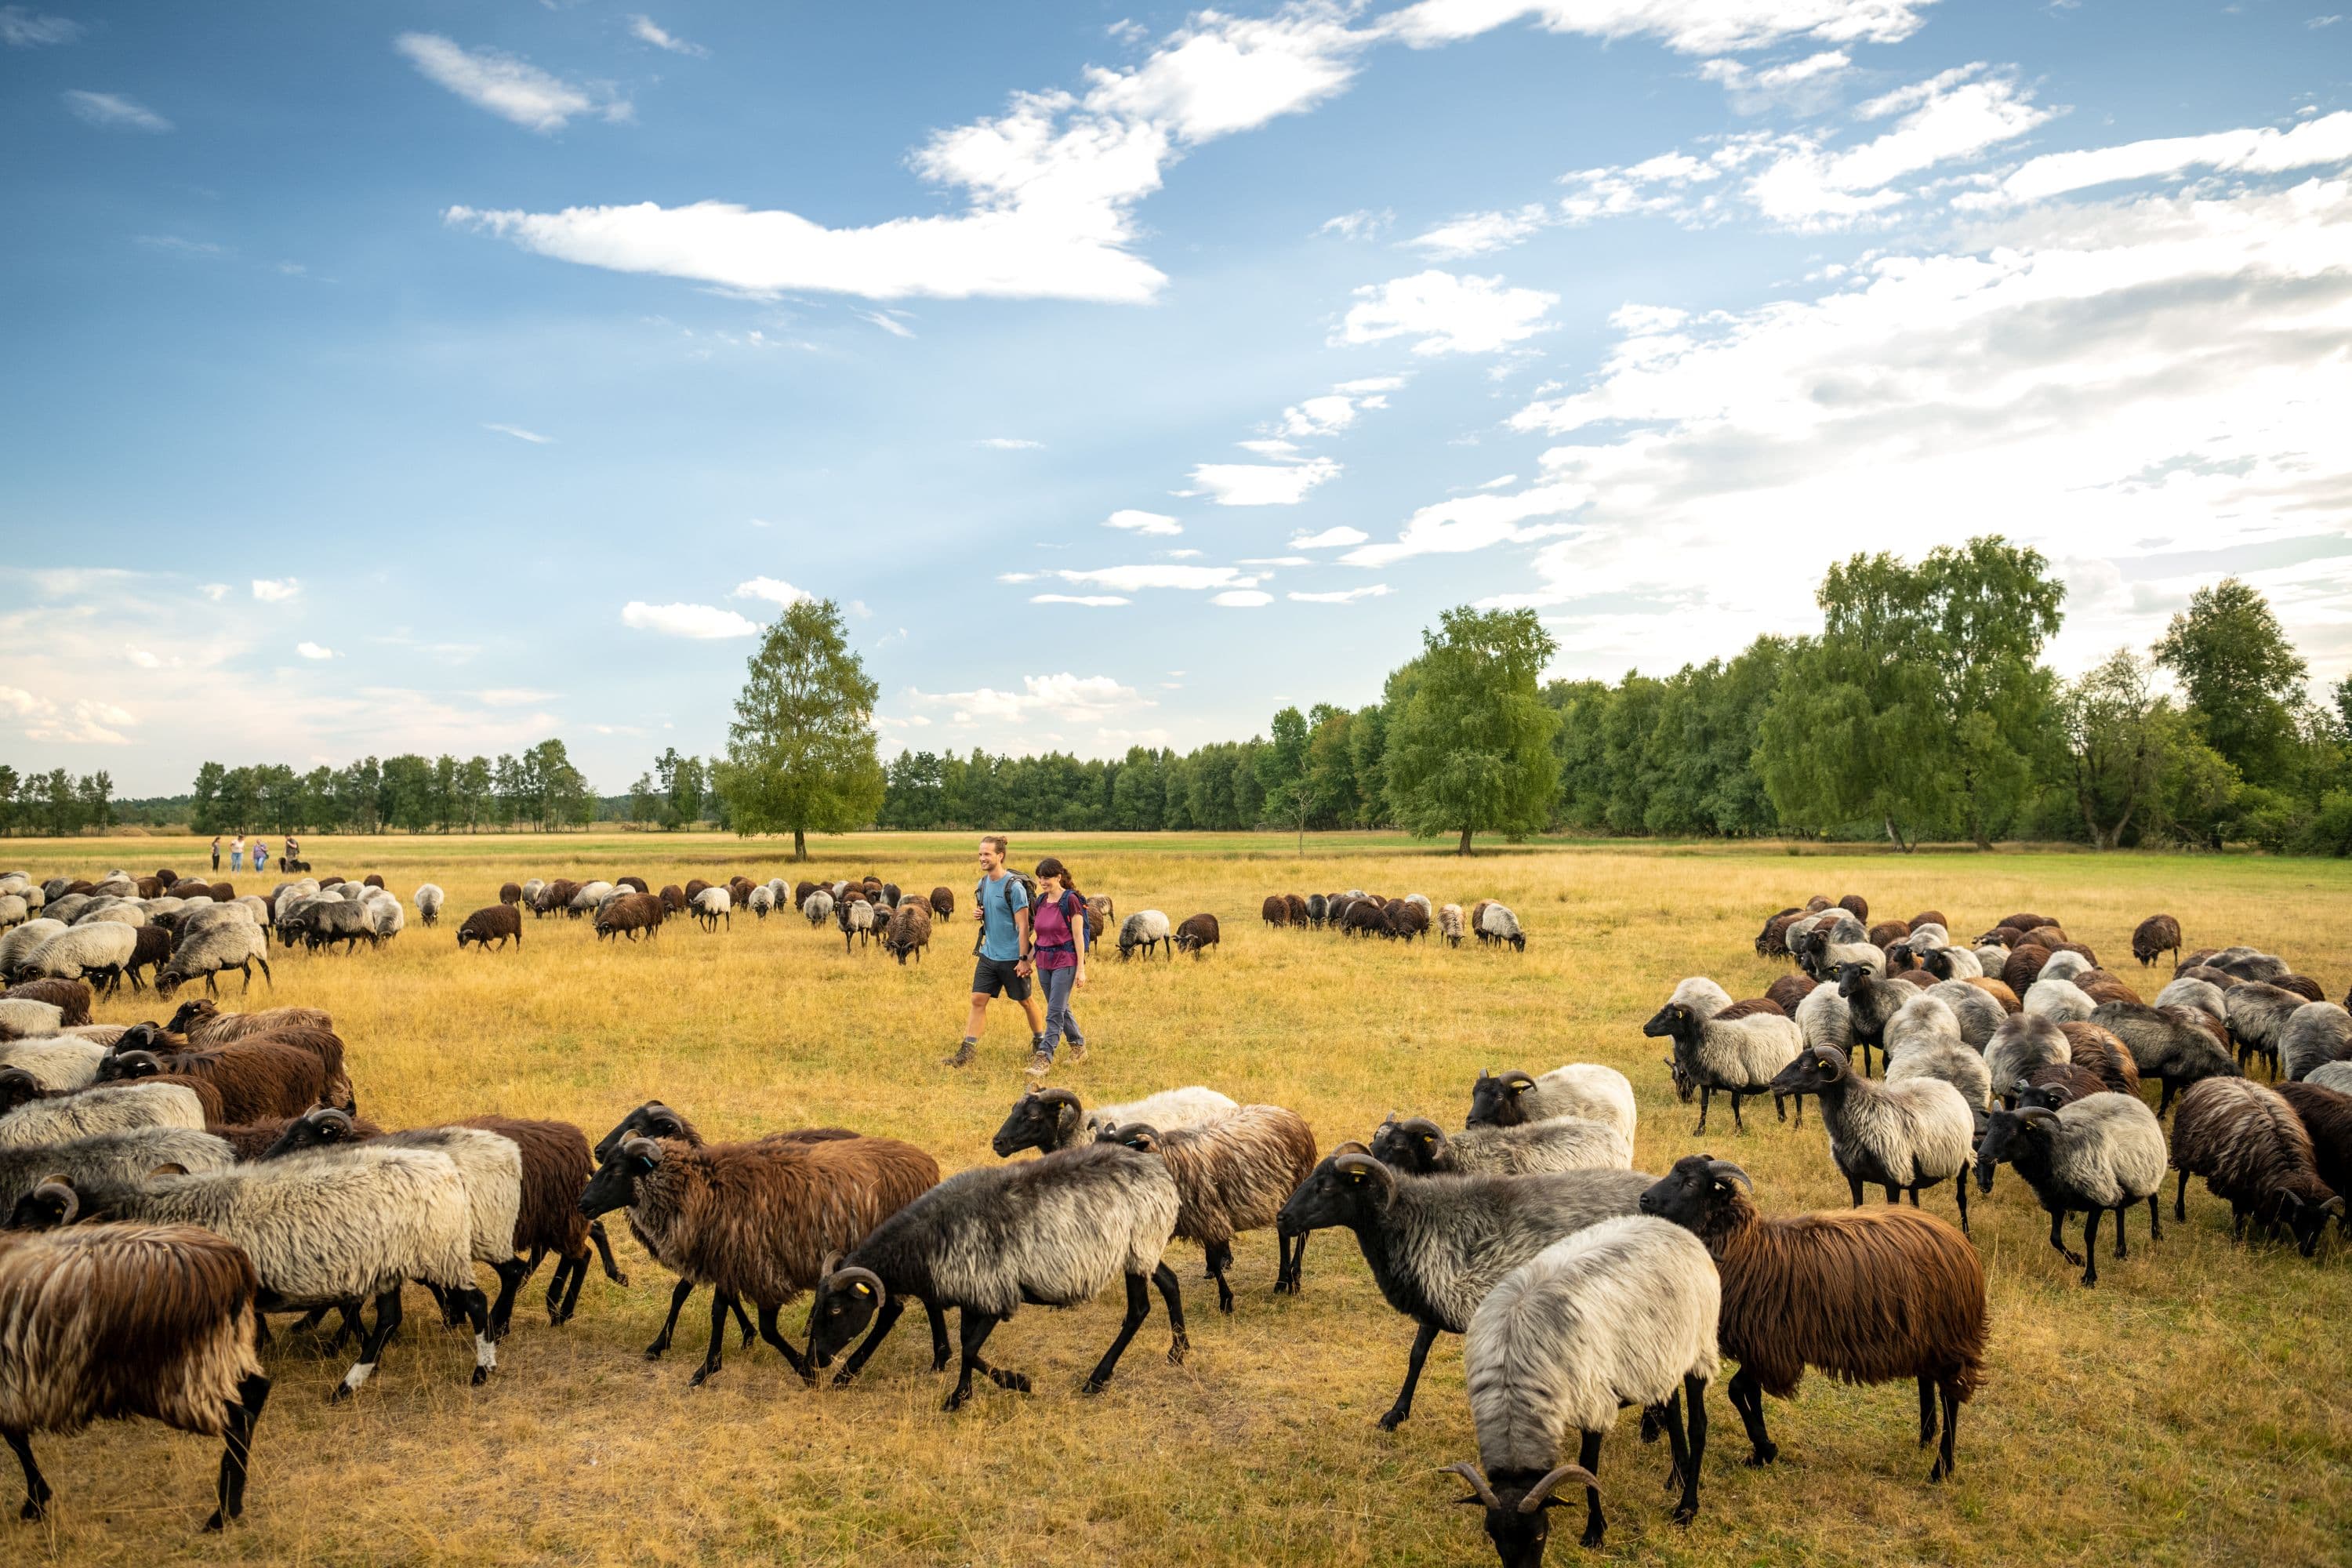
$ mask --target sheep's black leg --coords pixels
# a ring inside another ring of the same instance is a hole
[[[495,1334],[492,1331],[488,1297],[478,1288],[470,1286],[453,1293],[453,1301],[472,1328],[476,1342],[477,1363],[470,1380],[475,1386],[484,1384],[496,1366]]]
[[[1410,1354],[1406,1379],[1391,1408],[1381,1419],[1379,1425],[1385,1430],[1393,1430],[1410,1415],[1413,1395],[1428,1353],[1440,1330],[1435,1324],[1423,1322],[1419,1325]]]
[[[1083,1391],[1089,1394],[1097,1393],[1113,1376],[1118,1361],[1150,1310],[1150,1294],[1146,1276],[1129,1271],[1126,1276],[1127,1307],[1118,1333],[1084,1385]]]
[[[2115,1256],[2121,1260],[2128,1256],[2125,1234],[2126,1221],[2130,1205],[2117,1205],[2115,1211],[2116,1224],[2116,1244]]]
[[[1701,1115],[1697,1125],[1694,1130],[1694,1135],[1699,1135],[1705,1132],[1709,1111],[1711,1108],[1712,1085],[1702,1085],[1700,1089],[1701,1100]]]
[[[2175,1199],[2175,1216],[2177,1222],[2185,1223],[2185,1192],[2191,1175],[2188,1171],[2182,1170],[2178,1174]],[[2151,1205],[2155,1203],[2155,1195],[2151,1194]]]
[[[35,1521],[44,1517],[47,1503],[53,1494],[38,1468],[32,1452],[27,1433],[11,1430],[5,1433],[6,1442],[19,1461],[25,1477],[27,1495],[19,1515],[24,1521]]]
[[[1752,1466],[1769,1464],[1777,1459],[1777,1446],[1769,1440],[1762,1404],[1763,1395],[1758,1380],[1743,1367],[1729,1382],[1728,1395],[1740,1416],[1753,1449],[1748,1463]]]
[[[971,1396],[973,1373],[982,1366],[981,1349],[998,1321],[997,1318],[977,1312],[969,1306],[960,1310],[961,1356],[959,1382],[943,1405],[945,1410],[955,1411]]]
[[[330,1397],[331,1404],[347,1398],[366,1382],[375,1370],[384,1345],[401,1322],[401,1289],[396,1286],[376,1297],[376,1323],[362,1345],[358,1359]]]
[[[853,1381],[902,1314],[905,1305],[899,1298],[890,1297],[882,1306],[866,1340],[853,1352],[833,1381],[835,1386],[845,1385]],[[943,1316],[927,1302],[927,1310],[932,1313],[935,1346],[940,1352],[935,1358],[933,1371],[941,1370],[945,1364]]]
[[[1293,1239],[1287,1266],[1286,1289],[1282,1279],[1277,1279],[1276,1290],[1296,1295],[1303,1292],[1303,1266],[1304,1253],[1311,1232],[1302,1232]]]
[[[1155,1268],[1151,1281],[1159,1289],[1170,1318],[1171,1340],[1168,1356],[1171,1364],[1181,1364],[1190,1348],[1178,1283],[1173,1272],[1164,1262]]]
[[[1899,1206],[1901,1200],[1901,1190],[1892,1183],[1885,1184],[1885,1198],[1888,1205]]]
[[[216,1510],[204,1528],[212,1531],[224,1528],[226,1521],[242,1516],[253,1432],[271,1388],[270,1379],[254,1373],[239,1381],[239,1405],[228,1413],[227,1428],[216,1489]]]
[[[2158,1114],[2160,1119],[2168,1113],[2174,1096],[2174,1085],[2168,1080],[2163,1083]]]
[[[1863,1202],[1863,1184],[1861,1177],[1848,1172],[1848,1178],[1852,1207],[1859,1208]]]
[[[1677,1507],[1676,1515],[1680,1520],[1686,1506],[1690,1517],[1695,1517],[1698,1507],[1698,1481],[1701,1474],[1707,1431],[1706,1403],[1707,1380],[1695,1375],[1685,1375],[1684,1382],[1684,1396],[1685,1401],[1688,1441],[1688,1463],[1685,1473],[1685,1488],[1682,1504]]]
[[[536,1259],[528,1261],[518,1257],[497,1265],[494,1269],[500,1281],[499,1296],[489,1312],[489,1334],[493,1340],[503,1338],[507,1332],[516,1298],[536,1266]]]
[[[937,1373],[945,1370],[953,1352],[948,1331],[944,1309],[927,1300],[923,1304],[930,1331],[933,1355],[932,1371]]]
[[[1947,1380],[1938,1384],[1943,1414],[1943,1436],[1937,1464],[1931,1468],[1930,1482],[1938,1482],[1956,1473],[1956,1446],[1957,1426],[1959,1405],[1959,1392],[1956,1383]]]
[[[1959,1170],[1956,1184],[1956,1194],[1960,1226],[1965,1237],[1969,1233],[1968,1206],[1969,1203],[1968,1191],[1970,1171],[1970,1163],[1964,1162]]]
[[[2151,1242],[2160,1241],[2161,1237],[2158,1194],[2153,1192],[2147,1197],[2151,1225]]]
[[[1224,1270],[1231,1259],[1231,1249],[1213,1245],[1206,1249],[1210,1277],[1214,1279],[1218,1289],[1220,1312],[1230,1314],[1234,1311],[1234,1294],[1226,1279]]]
[[[710,1334],[705,1360],[690,1380],[690,1386],[698,1386],[722,1369],[723,1347],[728,1314],[732,1299],[728,1293],[714,1287],[710,1313]]]
[[[795,1373],[809,1385],[814,1386],[815,1382],[814,1371],[810,1363],[782,1336],[777,1325],[779,1308],[761,1304],[759,1321],[761,1336],[779,1351]]]
[[[607,1278],[614,1283],[625,1286],[628,1282],[626,1274],[619,1268],[614,1260],[607,1233],[600,1219],[591,1223],[588,1231],[589,1238],[595,1247]]]
[[[2095,1286],[2096,1232],[2105,1211],[2095,1205],[2085,1213],[2085,1243],[2084,1251],[2086,1265],[2082,1282],[2086,1288]]]
[[[1929,1376],[1922,1375],[1916,1379],[1919,1405],[1919,1447],[1927,1447],[1935,1441],[1938,1431],[1935,1383]]]
[[[1673,1520],[1678,1524],[1688,1524],[1696,1513],[1696,1472],[1688,1449],[1686,1432],[1683,1419],[1683,1394],[1679,1390],[1669,1398],[1664,1409],[1664,1421],[1674,1468],[1667,1483],[1670,1488],[1680,1483],[1682,1495],[1673,1511]]]
[[[744,1311],[740,1300],[730,1298],[730,1306],[740,1331],[740,1348],[748,1349],[754,1339],[755,1330],[753,1323]]]
[[[694,1288],[690,1281],[681,1279],[675,1285],[667,1319],[656,1340],[646,1346],[644,1355],[648,1359],[656,1359],[664,1353],[670,1344],[675,1328],[684,1306]]]
[[[2083,1258],[2067,1247],[2063,1239],[2062,1229],[2064,1218],[2064,1211],[2053,1212],[2049,1241],[2051,1246],[2061,1252],[2069,1263],[2079,1264],[2084,1261]]]
[[[1736,1089],[1730,1091],[1731,1109],[1734,1118],[1736,1133],[1741,1135],[1745,1133],[1744,1122],[1741,1116],[1741,1109],[1743,1091]]]
[[[1588,1522],[1581,1540],[1586,1548],[1597,1548],[1602,1544],[1606,1527],[1597,1486],[1589,1484],[1586,1488],[1588,1509]],[[1596,1479],[1603,1434],[1585,1431],[1581,1436],[1579,1463]]]

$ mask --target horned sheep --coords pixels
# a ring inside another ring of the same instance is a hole
[[[1099,1140],[1161,1156],[1175,1182],[1180,1202],[1174,1236],[1202,1245],[1208,1272],[1218,1286],[1220,1311],[1231,1313],[1234,1296],[1226,1278],[1235,1235],[1272,1226],[1283,1202],[1313,1171],[1318,1152],[1312,1131],[1297,1114],[1283,1107],[1260,1104],[1241,1107],[1204,1125],[1161,1131],[1139,1119],[1103,1131]],[[1276,1292],[1296,1294],[1301,1289],[1305,1237],[1279,1237]]]
[[[1575,1117],[1559,1117],[1512,1126],[1475,1126],[1450,1138],[1433,1121],[1424,1118],[1391,1118],[1376,1131],[1370,1148],[1384,1163],[1414,1174],[1450,1173],[1517,1174],[1587,1169],[1631,1169],[1632,1143],[1614,1124]]]
[[[98,1085],[87,1089],[44,1095],[28,1073],[0,1069],[0,1149],[37,1146],[153,1126],[168,1126],[201,1131],[207,1126],[203,1102],[193,1089],[174,1083],[139,1083]]]
[[[2071,1263],[2084,1262],[2083,1285],[2096,1284],[2096,1237],[2102,1212],[2115,1213],[2116,1258],[2128,1257],[2125,1233],[2128,1210],[2144,1199],[2148,1203],[2152,1241],[2161,1238],[2157,1196],[2165,1171],[2166,1142],[2155,1116],[2138,1098],[2107,1091],[2076,1099],[2053,1111],[2034,1104],[1992,1114],[1979,1155],[1979,1182],[1989,1193],[1993,1167],[2005,1161],[2015,1166],[2051,1216],[2050,1245]],[[2085,1212],[2084,1251],[2080,1258],[2066,1247],[2062,1231],[2067,1214]]]
[[[1565,1064],[1538,1077],[1517,1068],[1493,1075],[1483,1069],[1474,1086],[1465,1127],[1494,1126],[1508,1127],[1574,1116],[1612,1126],[1630,1144],[1635,1134],[1637,1112],[1631,1085],[1622,1073],[1600,1064]]]
[[[1701,1116],[1695,1132],[1704,1132],[1714,1092],[1720,1089],[1729,1093],[1736,1128],[1744,1132],[1740,1101],[1749,1094],[1773,1092],[1777,1115],[1782,1115],[1782,1092],[1773,1089],[1774,1076],[1796,1058],[1805,1043],[1801,1026],[1785,1016],[1759,1013],[1738,1017],[1705,1016],[1687,1004],[1670,1001],[1643,1026],[1645,1037],[1668,1038],[1674,1053],[1667,1060],[1677,1096],[1685,1105],[1696,1092],[1701,1098]]]
[[[2305,1258],[2313,1256],[2328,1216],[2345,1214],[2347,1199],[2319,1178],[2312,1139],[2293,1107],[2274,1090],[2243,1079],[2213,1079],[2195,1084],[2182,1095],[2173,1131],[2170,1163],[2179,1175],[2175,1196],[2176,1219],[2185,1220],[2185,1193],[2190,1174],[2205,1175],[2209,1191],[2231,1205],[2233,1238],[2242,1237],[2249,1217],[2276,1232],[2282,1225],[2294,1236]]]

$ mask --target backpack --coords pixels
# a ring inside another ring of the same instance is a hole
[[[972,950],[974,956],[981,956],[986,934],[985,911],[989,879],[983,876],[975,886],[974,902],[983,914]],[[1006,880],[1020,883],[1026,896],[1026,907],[1034,910],[1037,903],[1036,884],[1032,877],[1007,868]],[[1009,899],[1009,889],[1004,895]]]

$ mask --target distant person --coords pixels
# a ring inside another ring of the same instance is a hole
[[[297,859],[299,853],[299,845],[297,839],[289,833],[285,838],[282,860],[290,863]]]
[[[210,842],[211,868],[215,874],[221,868],[222,841],[218,836],[215,836]]]
[[[265,839],[256,837],[253,847],[253,868],[257,876],[265,872],[269,853]]]
[[[1021,1005],[1031,1026],[1033,1053],[1043,1045],[1045,1023],[1030,984],[1030,966],[1024,955],[1029,938],[1029,896],[1024,885],[1006,870],[1004,861],[1009,841],[1002,835],[989,835],[980,840],[978,858],[982,875],[975,889],[975,920],[982,928],[973,950],[976,961],[966,1030],[956,1052],[942,1064],[961,1069],[974,1059],[990,999],[1001,994]]]
[[[240,871],[243,867],[243,855],[245,839],[241,830],[232,838],[230,848],[230,864],[232,871]]]
[[[1067,1039],[1072,1062],[1084,1063],[1088,1046],[1068,1007],[1072,994],[1086,984],[1085,947],[1087,907],[1066,868],[1056,858],[1047,857],[1036,864],[1037,900],[1031,921],[1030,958],[1035,979],[1045,993],[1045,1025],[1041,1043],[1034,1047],[1025,1075],[1041,1079],[1051,1068],[1057,1042]]]

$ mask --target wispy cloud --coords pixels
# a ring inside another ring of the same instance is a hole
[[[893,313],[879,311],[854,310],[854,315],[892,335],[904,339],[913,339],[918,335]]]
[[[992,437],[977,439],[973,444],[984,447],[1001,450],[1024,450],[1043,449],[1046,443],[1031,439],[1013,437]]]
[[[1103,527],[1153,536],[1173,536],[1182,534],[1183,529],[1175,517],[1133,509],[1121,509],[1111,513],[1103,523]]]
[[[395,39],[394,47],[427,79],[476,106],[541,134],[562,130],[575,117],[593,114],[612,122],[632,118],[632,105],[606,84],[573,84],[514,56],[490,48],[468,50],[449,38],[436,34],[404,33]]]
[[[283,602],[296,597],[300,590],[299,579],[289,577],[282,579],[255,579],[251,581],[251,594],[256,600],[267,603]]]
[[[500,423],[485,423],[482,427],[486,430],[505,435],[524,442],[536,445],[558,444],[556,438],[516,426]]]
[[[1316,533],[1295,536],[1289,542],[1292,549],[1315,549],[1349,546],[1365,542],[1370,537],[1362,531],[1343,524]]]
[[[631,35],[639,40],[669,52],[690,57],[708,57],[709,49],[671,34],[645,15],[634,15],[629,19]]]
[[[1243,589],[1224,592],[1215,595],[1211,601],[1215,605],[1225,607],[1261,607],[1273,602],[1273,595],[1261,590]]]
[[[65,17],[35,12],[19,5],[0,6],[0,42],[13,47],[31,47],[68,44],[79,37],[84,30],[79,23]]]
[[[625,626],[673,637],[693,639],[720,639],[759,635],[760,626],[733,611],[716,606],[685,603],[656,605],[633,600],[624,606],[620,617]]]
[[[218,243],[191,239],[176,235],[142,235],[133,236],[133,243],[148,249],[194,259],[211,259],[223,258],[233,254]]]
[[[1385,596],[1392,591],[1384,584],[1341,591],[1319,592],[1290,592],[1286,595],[1292,602],[1325,604],[1348,604],[1371,597]]]
[[[1395,213],[1390,209],[1359,209],[1327,219],[1318,232],[1334,235],[1348,240],[1369,240],[1376,238],[1395,222]]]
[[[1072,595],[1048,593],[1032,595],[1029,602],[1036,604],[1060,604],[1095,607],[1104,607],[1124,605],[1133,602],[1125,596],[1107,595]]]
[[[1317,458],[1303,462],[1276,465],[1199,464],[1191,471],[1191,479],[1218,505],[1230,507],[1297,504],[1313,489],[1339,476],[1342,466],[1329,458]]]
[[[1559,296],[1549,292],[1507,286],[1501,278],[1457,275],[1433,269],[1356,289],[1357,303],[1349,310],[1334,343],[1368,344],[1402,336],[1415,338],[1412,352],[1423,355],[1495,353],[1547,329],[1546,316]]]
[[[296,650],[300,657],[309,660],[327,660],[336,657],[335,651],[314,641],[305,640],[297,644]]]
[[[985,688],[958,692],[930,693],[909,688],[905,695],[917,707],[951,708],[950,722],[966,723],[987,721],[1015,723],[1045,716],[1076,723],[1099,721],[1128,710],[1155,706],[1134,688],[1108,676],[1078,677],[1066,671],[1058,674],[1024,676],[1019,692]]]
[[[732,592],[730,596],[740,598],[759,598],[787,607],[802,602],[814,600],[815,595],[785,581],[762,575],[741,583]]]
[[[175,129],[171,121],[125,95],[73,89],[61,94],[64,101],[75,115],[89,124],[104,128],[134,130],[149,132],[167,132]]]

